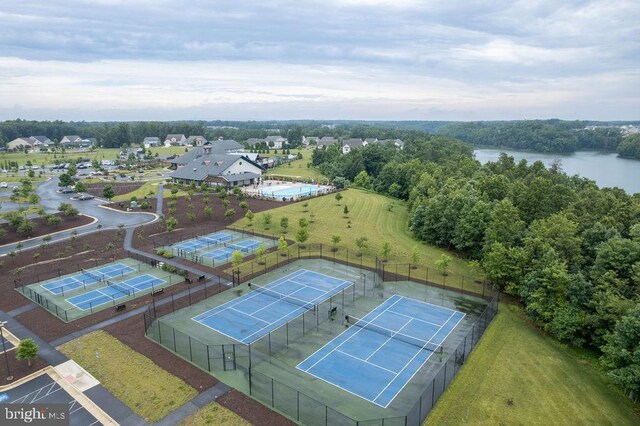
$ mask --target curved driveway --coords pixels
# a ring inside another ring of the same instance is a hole
[[[36,191],[41,198],[40,204],[50,213],[57,212],[61,202],[66,202],[71,204],[78,209],[80,213],[96,218],[97,222],[74,229],[78,236],[88,234],[97,231],[97,225],[101,224],[103,229],[117,229],[119,225],[123,224],[126,228],[135,227],[156,220],[157,216],[151,213],[145,213],[135,212],[129,213],[121,212],[100,206],[107,203],[105,200],[96,199],[83,201],[71,200],[70,197],[76,194],[62,194],[57,192],[59,179],[56,176],[47,181],[40,183]],[[42,242],[42,237],[36,237],[31,239],[22,241],[23,250],[39,246]],[[65,239],[70,238],[73,230],[66,230],[51,235],[53,242]],[[0,247],[0,256],[4,255],[16,249],[16,243]]]

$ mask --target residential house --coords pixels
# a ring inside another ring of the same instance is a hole
[[[393,142],[396,147],[396,148],[401,149],[405,148],[404,147],[404,142],[400,139],[395,139]]]
[[[319,137],[307,137],[303,136],[302,143],[302,144],[306,146],[311,145],[317,145]]]
[[[143,160],[146,153],[145,149],[144,148],[140,148],[134,147],[136,148],[129,148],[126,150],[120,151],[119,155],[119,159],[123,161],[127,161],[131,156],[132,154],[136,159],[137,161],[141,161]]]
[[[30,136],[29,138],[32,142],[33,147],[36,148],[48,148],[48,147],[53,145],[53,143],[48,137],[44,136]]]
[[[342,150],[343,154],[347,154],[348,153],[353,149],[361,148],[366,145],[364,145],[364,141],[361,139],[352,138],[343,143]]]
[[[33,141],[29,138],[17,138],[7,143],[7,150],[14,151],[18,150],[31,149],[33,148]]]
[[[186,141],[186,145],[191,146],[202,146],[208,141],[202,136],[189,136]]]
[[[264,139],[256,138],[250,138],[245,141],[245,142],[248,146],[253,147],[266,143]]]
[[[215,141],[209,141],[202,146],[210,145],[213,152],[225,153],[238,152],[244,152],[244,146],[236,141],[231,139],[229,140],[220,139]]]
[[[250,185],[259,182],[262,171],[262,167],[243,155],[214,152],[212,144],[205,144],[202,148],[198,148],[180,157],[180,161],[173,160],[171,164],[176,166],[176,170],[169,175],[173,181],[178,183],[187,184],[194,182],[199,186],[204,183],[213,186],[222,186],[227,188]],[[189,156],[190,160],[185,162],[185,157],[194,152],[197,154]]]
[[[284,145],[288,144],[288,140],[287,139],[280,136],[267,136],[264,140],[269,148],[279,149],[283,148]]]
[[[325,136],[317,140],[317,148],[326,147],[334,144],[338,145],[338,140],[333,137],[329,136]]]
[[[82,142],[82,138],[80,136],[76,135],[68,135],[63,137],[60,141],[60,145],[66,148],[71,147],[75,147],[80,146]]]
[[[145,149],[148,149],[152,147],[156,147],[160,146],[160,139],[157,137],[145,137],[143,141],[143,145]]]
[[[363,145],[366,146],[370,144],[373,144],[381,142],[381,141],[376,138],[366,138],[364,141]]]
[[[186,138],[184,134],[168,134],[164,142],[165,147],[166,146],[184,146],[186,143]]]

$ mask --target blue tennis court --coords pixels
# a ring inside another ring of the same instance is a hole
[[[254,252],[262,244],[260,241],[248,239],[234,243],[227,243],[224,247],[202,254],[202,257],[217,260],[230,260],[234,251],[239,250],[246,253]]]
[[[164,284],[165,280],[156,277],[151,275],[145,274],[124,281],[111,283],[106,287],[94,290],[66,299],[71,304],[81,310],[88,310],[104,304],[113,302],[113,301],[134,295],[136,292],[148,289],[158,285]]]
[[[229,233],[221,232],[217,232],[219,233],[214,233],[203,236],[197,236],[195,239],[189,240],[173,245],[174,248],[188,252],[192,252],[206,248],[210,247],[213,245],[220,245],[226,241],[230,241],[238,237],[234,235]]]
[[[442,343],[466,315],[461,312],[400,296],[394,295],[361,319],[354,319],[354,324],[297,366],[298,369],[380,406],[386,408],[396,396],[434,353],[442,353]]]
[[[62,278],[42,284],[43,288],[56,295],[62,294],[65,292],[81,288],[98,283],[106,279],[110,279],[128,274],[136,270],[121,263],[105,265],[104,267],[90,270],[86,270],[78,274]]]
[[[244,344],[250,344],[294,318],[309,310],[353,284],[347,281],[316,272],[303,269],[290,274],[267,285],[259,288],[253,285],[253,291],[192,318],[195,321],[220,333]]]

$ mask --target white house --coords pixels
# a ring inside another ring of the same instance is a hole
[[[68,135],[63,137],[60,141],[60,145],[67,147],[72,146],[80,146],[82,142],[82,138],[80,136],[76,135]]]
[[[347,154],[349,152],[353,149],[362,148],[360,147],[366,146],[365,145],[362,139],[360,139],[352,138],[343,143],[342,150],[343,154]]]
[[[157,137],[145,137],[143,141],[143,145],[145,149],[148,149],[152,147],[158,147],[160,144],[160,139]]]
[[[184,134],[168,134],[164,142],[165,147],[166,146],[184,146],[186,143],[186,138]]]
[[[333,137],[329,136],[325,136],[317,140],[317,148],[326,147],[330,145],[337,144],[338,144],[338,140]]]
[[[7,150],[22,150],[26,148],[29,149],[33,148],[33,142],[31,139],[27,138],[17,138],[7,143]]]
[[[279,149],[283,148],[284,145],[288,144],[288,140],[287,139],[280,136],[267,136],[264,140],[269,148]]]

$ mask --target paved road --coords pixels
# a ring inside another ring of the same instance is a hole
[[[36,191],[41,198],[40,204],[49,212],[56,212],[61,202],[66,202],[71,204],[75,207],[82,213],[96,218],[98,222],[75,229],[78,236],[88,234],[97,231],[97,225],[101,224],[103,229],[117,229],[121,223],[127,228],[134,227],[156,220],[156,216],[151,213],[129,213],[119,212],[99,206],[107,203],[107,201],[98,199],[82,201],[71,200],[70,197],[75,194],[62,194],[57,192],[58,186],[58,178],[54,177],[48,181],[40,183]],[[28,240],[22,241],[23,250],[31,248],[38,247],[42,242],[41,236]],[[53,234],[51,242],[54,242],[65,239],[70,238],[72,234],[73,230],[68,230]],[[16,249],[16,244],[10,244],[0,247],[0,257]]]

